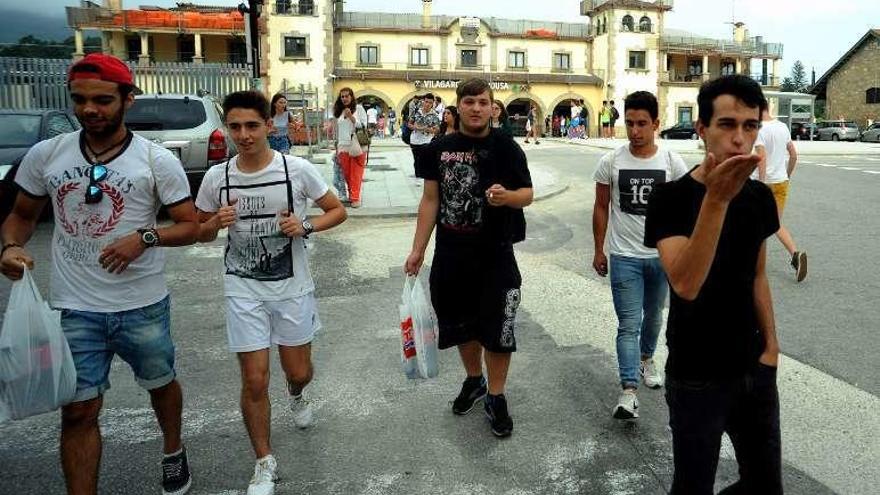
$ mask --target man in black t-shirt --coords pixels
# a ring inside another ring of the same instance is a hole
[[[513,244],[525,238],[525,224],[522,209],[532,203],[533,196],[532,185],[525,155],[513,139],[489,126],[494,96],[487,81],[473,78],[460,84],[457,89],[460,132],[445,136],[432,143],[423,156],[424,185],[412,250],[405,263],[405,273],[416,276],[423,262],[425,251],[435,227],[437,235],[430,277],[431,299],[440,324],[439,345],[441,349],[457,346],[467,375],[460,393],[453,403],[452,412],[461,415],[468,413],[481,398],[486,397],[484,406],[494,434],[500,437],[510,436],[513,428],[504,392],[511,355],[517,349],[514,334],[515,315],[520,301],[521,278],[513,252]],[[483,377],[482,363],[484,356],[488,373],[488,384]]]
[[[698,94],[699,118],[696,130],[705,142],[706,154],[703,163],[679,180],[659,186],[652,195],[646,220],[645,246],[657,247],[672,290],[668,322],[667,400],[672,428],[675,472],[671,494],[712,495],[722,435],[725,431],[733,442],[741,480],[720,493],[781,494],[781,449],[776,371],[779,351],[769,286],[765,269],[766,239],[779,229],[774,199],[767,185],[748,179],[760,159],[751,152],[761,124],[760,115],[768,105],[759,85],[747,76],[733,75],[706,82]]]

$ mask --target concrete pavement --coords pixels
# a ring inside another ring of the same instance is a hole
[[[422,193],[422,180],[414,177],[413,158],[409,147],[397,138],[374,139],[369,155],[362,188],[362,207],[357,209],[348,208],[349,215],[353,217],[382,217],[415,216]],[[529,166],[533,182],[536,202],[566,191],[568,185],[564,180],[560,180],[549,164],[530,162]],[[329,185],[333,183],[332,153],[326,151],[314,154],[312,159]]]

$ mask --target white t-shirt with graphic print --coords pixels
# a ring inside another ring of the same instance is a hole
[[[133,135],[130,142],[118,156],[105,164],[109,172],[108,178],[99,184],[104,196],[97,204],[85,204],[85,193],[89,184],[88,171],[91,165],[84,155],[80,140],[81,130],[40,142],[29,151],[22,161],[15,181],[28,195],[39,197],[49,196],[54,211],[55,225],[52,243],[52,271],[50,287],[50,303],[56,308],[105,313],[131,310],[154,304],[168,295],[164,274],[165,254],[162,247],[149,248],[120,274],[112,274],[103,269],[98,260],[103,248],[120,238],[142,229],[155,227],[159,205],[176,205],[190,198],[189,184],[181,163],[170,151],[138,135]]]
[[[626,144],[606,154],[600,159],[594,175],[594,181],[611,186],[611,205],[606,240],[607,254],[637,258],[653,258],[658,256],[657,250],[644,246],[645,221],[649,199],[652,191],[658,184],[676,180],[688,172],[687,165],[679,154],[659,148],[652,158],[640,158],[633,155]]]
[[[294,214],[301,220],[305,218],[309,200],[318,200],[328,192],[329,188],[315,167],[304,159],[274,152],[274,159],[266,168],[254,173],[243,173],[237,166],[237,156],[227,162],[215,165],[205,175],[196,202],[197,209],[206,212],[215,212],[237,199],[236,205],[237,220],[228,230],[224,282],[226,296],[241,297],[263,301],[278,301],[301,296],[314,290],[314,283],[309,270],[305,242],[302,238],[288,238],[279,230],[280,212],[287,210],[290,196]],[[287,174],[284,164],[286,158]]]

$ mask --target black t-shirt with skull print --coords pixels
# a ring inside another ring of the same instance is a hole
[[[522,209],[489,206],[485,191],[496,182],[510,191],[532,186],[525,154],[514,140],[493,128],[488,137],[474,138],[457,133],[442,137],[431,144],[426,153],[424,168],[424,180],[436,180],[439,185],[440,203],[437,219],[437,235],[436,244],[438,248],[457,246],[486,247],[508,246],[525,238],[525,222]]]

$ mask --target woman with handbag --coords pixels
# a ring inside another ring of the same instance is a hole
[[[291,145],[289,137],[289,130],[293,120],[292,116],[287,107],[289,101],[280,93],[274,95],[271,101],[272,119],[273,126],[268,137],[269,144],[271,149],[284,153],[289,153]]]
[[[369,137],[366,132],[367,116],[365,109],[356,102],[353,91],[347,87],[341,89],[334,105],[334,116],[337,120],[337,158],[348,186],[348,198],[350,199],[352,208],[359,208],[361,204],[361,190],[367,157],[361,143],[366,139],[366,146],[369,146]]]

